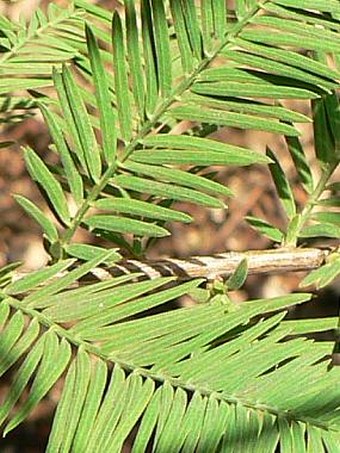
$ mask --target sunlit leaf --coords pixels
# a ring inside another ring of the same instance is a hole
[[[261,234],[262,234],[275,242],[282,242],[282,241],[284,237],[283,233],[277,228],[272,225],[266,221],[252,216],[246,216],[245,219],[250,225],[252,227]]]
[[[268,163],[272,161],[262,154],[243,148],[203,138],[186,136],[180,136],[164,134],[156,136],[150,136],[143,140],[143,143],[149,147],[154,147],[166,149],[175,149],[182,150],[177,154],[181,155],[184,152],[195,151],[197,156],[198,163],[199,165],[200,154],[208,160],[210,152],[217,160],[220,155],[220,160],[238,165],[249,165],[253,163]],[[167,153],[162,152],[158,152],[158,155],[166,159]],[[136,151],[133,155],[141,155],[142,151]],[[155,151],[153,155],[157,155]]]
[[[131,139],[132,133],[132,116],[130,96],[127,73],[127,70],[125,58],[125,50],[123,38],[123,33],[121,20],[118,12],[116,11],[113,17],[112,30],[113,63],[115,76],[115,88],[117,96],[118,114],[122,137],[127,141]]]
[[[102,248],[97,246],[79,243],[79,244],[74,243],[66,246],[65,245],[64,249],[68,254],[74,257],[87,261],[94,259],[99,258],[105,250]],[[107,261],[103,261],[107,264],[111,264],[121,258],[120,254],[118,253],[113,253]]]
[[[70,221],[70,217],[66,198],[60,184],[44,163],[33,150],[26,146],[25,151],[25,161],[29,172],[31,176],[40,186],[47,195],[50,202],[58,215],[67,225]],[[49,234],[55,235],[50,226],[48,226]],[[21,202],[28,208],[28,203],[23,202],[21,197]],[[39,214],[36,209],[34,212],[35,218]],[[44,222],[44,227],[47,228],[47,222]],[[33,215],[31,204],[29,207]],[[41,222],[43,221],[40,215]]]
[[[19,203],[22,208],[41,226],[44,233],[50,242],[55,242],[58,238],[58,233],[56,228],[52,221],[34,204],[26,198],[20,195],[14,195],[15,200]]]
[[[170,234],[167,230],[161,227],[154,224],[132,219],[127,218],[123,218],[111,215],[95,215],[91,217],[86,219],[85,222],[91,229],[97,228],[109,231],[117,232],[122,233],[130,233],[141,236],[161,237],[166,236]]]
[[[178,221],[186,223],[190,223],[192,219],[189,215],[160,206],[138,200],[122,198],[107,198],[98,200],[94,203],[96,207],[103,210],[114,211],[149,218],[151,218],[168,221]]]
[[[6,287],[6,293],[12,295],[23,293],[33,289],[37,287],[43,283],[47,283],[50,279],[61,273],[72,265],[75,262],[72,260],[67,260],[58,263],[46,268],[31,273],[15,282],[12,283]]]
[[[238,265],[236,269],[233,274],[229,277],[226,283],[227,288],[232,291],[240,288],[244,283],[246,279],[248,272],[248,266],[247,259],[243,259]]]
[[[340,273],[340,261],[339,257],[331,260],[326,264],[308,274],[302,281],[300,284],[301,287],[305,287],[314,284],[317,289],[324,287],[332,282]]]
[[[219,208],[225,206],[222,202],[214,197],[185,187],[173,186],[173,185],[133,176],[121,175],[114,178],[114,184],[121,187],[145,194],[149,194],[174,200],[182,200],[197,204]]]
[[[55,145],[57,149],[61,156],[61,158],[65,171],[66,176],[72,193],[76,202],[80,204],[83,199],[83,182],[81,177],[77,170],[61,130],[56,118],[48,108],[44,104],[40,104],[40,108],[44,116],[44,118],[48,126],[53,139]]]
[[[102,63],[97,43],[93,33],[90,27],[86,25],[86,36],[94,82],[96,90],[96,97],[100,115],[100,123],[103,141],[103,152],[109,165],[115,161],[116,145],[116,119],[110,100],[110,93],[104,67]]]
[[[338,239],[340,236],[340,228],[336,225],[328,223],[324,223],[320,224],[315,224],[304,227],[300,233],[299,236],[304,238],[313,237],[325,237],[334,238]]]
[[[273,160],[273,164],[269,164],[269,168],[276,188],[276,190],[286,214],[289,219],[291,219],[295,216],[296,212],[296,207],[293,193],[288,180],[277,158],[271,150],[267,147],[267,156]]]
[[[83,154],[85,157],[89,173],[96,182],[99,178],[101,173],[101,160],[98,147],[88,113],[86,109],[85,104],[78,87],[68,67],[63,66],[62,79],[74,125]]]

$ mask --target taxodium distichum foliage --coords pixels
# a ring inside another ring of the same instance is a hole
[[[10,376],[11,382],[0,405],[0,421],[5,435],[21,424],[59,380],[61,388],[46,452],[120,452],[128,443],[133,452],[277,452],[340,452],[340,406],[339,371],[330,358],[337,349],[334,334],[329,341],[314,341],[314,333],[337,330],[338,317],[286,320],[288,308],[309,301],[313,294],[301,291],[270,299],[251,300],[235,305],[232,292],[243,285],[249,273],[294,269],[309,270],[299,286],[317,289],[330,284],[340,274],[340,256],[334,243],[340,238],[340,186],[335,173],[340,160],[339,59],[340,4],[338,0],[240,0],[232,2],[205,0],[124,0],[112,10],[89,1],[76,0],[63,9],[51,2],[47,11],[37,10],[28,22],[0,17],[0,99],[3,122],[12,115],[22,120],[40,110],[51,136],[50,150],[57,155],[53,165],[28,146],[22,148],[27,170],[45,197],[46,206],[39,206],[20,194],[14,195],[21,208],[39,224],[50,261],[45,268],[19,278],[16,262],[0,270],[0,375]],[[159,238],[169,235],[171,222],[189,223],[194,219],[176,201],[191,203],[201,208],[226,208],[231,197],[238,195],[216,179],[219,167],[267,166],[286,222],[275,226],[268,219],[249,216],[244,220],[261,235],[271,239],[269,250],[219,256],[219,281],[212,281],[218,258],[162,263],[155,269],[147,259],[147,248]],[[222,127],[266,131],[275,135],[295,165],[295,183],[304,194],[305,204],[299,203],[278,153],[267,147],[266,153],[212,138],[211,133]],[[298,125],[312,121],[314,132],[313,172]],[[310,116],[290,108],[289,99],[311,103]],[[74,241],[78,230],[85,229],[96,242],[81,243]],[[191,306],[175,308],[172,302],[185,295],[193,298]]]

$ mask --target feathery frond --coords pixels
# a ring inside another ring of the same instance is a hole
[[[83,23],[81,12],[74,9],[72,5],[68,8],[60,8],[51,2],[46,15],[39,9],[34,13],[29,23],[25,24],[24,22],[16,23],[8,21],[5,17],[1,17],[1,32],[2,36],[1,45],[0,72],[0,96],[5,96],[13,92],[30,89],[35,90],[52,85],[51,74],[52,65],[58,66],[62,62],[71,60],[79,55],[78,44],[84,42],[82,27]]]
[[[94,96],[79,86],[71,72],[65,65],[61,74],[55,71],[54,79],[62,115],[48,111],[42,103],[42,109],[63,165],[57,172],[79,206],[71,224],[49,196],[49,201],[66,228],[59,241],[67,246],[80,224],[121,244],[123,234],[129,233],[136,237],[147,236],[159,237],[169,234],[163,225],[174,218],[188,222],[188,218],[170,208],[174,201],[187,201],[209,207],[225,207],[221,198],[232,194],[229,189],[204,177],[202,170],[211,165],[236,165],[267,164],[274,160],[257,152],[211,140],[203,136],[191,136],[192,125],[184,135],[173,135],[171,129],[182,120],[218,127],[223,126],[258,129],[285,135],[290,143],[299,143],[294,123],[310,119],[278,104],[277,99],[299,98],[317,100],[337,86],[338,73],[324,63],[298,53],[303,45],[306,51],[320,49],[314,23],[309,24],[309,11],[297,10],[293,19],[286,20],[285,6],[275,6],[275,12],[268,7],[271,2],[239,5],[235,17],[227,23],[223,35],[220,14],[223,10],[223,2],[208,6],[204,13],[191,2],[170,2],[170,11],[160,2],[145,1],[140,5],[126,1],[124,18],[116,10],[112,23],[112,64],[107,50],[100,50],[90,25],[85,28],[90,63],[86,63],[84,56],[76,61],[79,71],[95,86]],[[90,17],[103,27],[108,25],[109,14],[98,7],[89,6],[86,2],[76,2],[76,8],[85,8]],[[152,201],[158,208],[159,218],[135,209],[138,204]],[[321,51],[336,52],[332,21],[327,29],[328,40]],[[269,237],[291,243],[274,226]],[[273,41],[271,32],[263,32],[260,27],[271,27],[283,41]],[[89,195],[84,199],[85,179],[91,178]],[[121,198],[127,201],[124,214],[120,206],[114,215],[113,205],[122,206]],[[88,215],[92,206],[105,211]],[[269,167],[278,175],[278,162]],[[290,209],[288,218],[291,222],[296,213]],[[282,170],[278,186],[286,179]],[[101,133],[100,141],[94,130],[99,128]],[[217,68],[213,63],[218,57],[220,62]],[[185,169],[173,168],[177,165],[186,165]],[[98,111],[99,120],[93,113],[93,108]],[[291,195],[290,207],[295,205]],[[281,48],[290,45],[291,51]],[[258,225],[265,220],[255,219]]]
[[[57,165],[46,164],[30,147],[24,150],[29,175],[37,182],[55,218],[56,224],[26,197],[17,196],[18,203],[39,223],[47,240],[53,264],[18,281],[8,283],[9,267],[0,277],[1,375],[19,362],[12,385],[0,410],[0,423],[5,423],[5,435],[23,421],[61,376],[65,376],[62,396],[57,408],[47,451],[121,451],[126,439],[135,432],[133,452],[145,452],[148,446],[157,452],[254,451],[339,451],[339,370],[329,362],[334,346],[332,341],[316,342],[305,337],[311,333],[337,329],[338,319],[285,321],[286,309],[310,300],[311,294],[301,293],[235,304],[227,293],[243,284],[249,270],[245,259],[217,296],[208,291],[207,303],[176,308],[178,298],[198,293],[205,280],[197,279],[181,284],[170,276],[147,280],[142,275],[119,268],[120,250],[105,251],[99,246],[72,243],[76,232],[82,227],[135,255],[144,256],[151,239],[168,235],[168,222],[190,222],[192,218],[173,204],[182,200],[202,207],[225,208],[231,189],[214,180],[207,167],[268,165],[287,220],[283,230],[262,219],[248,218],[251,225],[280,245],[295,247],[300,239],[318,236],[339,237],[339,214],[330,208],[337,207],[339,186],[328,183],[339,162],[339,106],[335,91],[339,86],[339,71],[329,66],[326,56],[340,53],[338,41],[340,6],[336,0],[266,0],[239,0],[231,11],[224,1],[201,0],[199,8],[193,0],[158,0],[124,1],[124,9],[111,12],[82,0],[75,0],[74,9],[50,10],[47,18],[38,11],[28,27],[16,26],[2,19],[4,62],[14,75],[14,89],[35,89],[51,84],[51,65],[55,66],[52,80],[58,96],[57,102],[40,97],[37,102],[52,136],[52,150],[61,158]],[[265,131],[284,136],[301,184],[308,195],[307,205],[300,211],[287,177],[274,151],[268,149],[267,154],[215,140],[209,134],[222,126]],[[314,121],[316,156],[321,173],[319,181],[311,174],[296,123]],[[302,283],[325,285],[340,272],[338,252],[330,253],[328,262]],[[122,275],[94,282],[88,274],[104,263],[122,270]],[[313,119],[284,105],[285,99],[304,99],[313,103]],[[39,50],[31,70],[27,67],[27,53]],[[8,80],[3,80],[3,93],[9,92]],[[52,30],[42,39],[40,29]],[[331,195],[321,199],[327,189]],[[76,211],[70,209],[71,198]]]
[[[144,451],[151,441],[155,451],[181,451],[224,451],[233,448],[265,448],[271,452],[279,445],[284,449],[288,442],[297,442],[301,451],[307,451],[314,435],[318,436],[325,445],[338,445],[339,422],[336,409],[340,403],[337,390],[338,368],[327,371],[327,358],[332,349],[332,342],[318,343],[294,336],[316,330],[320,331],[335,328],[337,319],[328,319],[322,324],[317,319],[301,328],[298,321],[282,321],[286,312],[272,313],[309,300],[308,294],[298,294],[267,300],[249,301],[229,312],[221,301],[154,314],[148,311],[189,292],[199,284],[200,280],[173,286],[170,278],[161,278],[153,281],[131,282],[135,274],[128,275],[73,289],[67,289],[69,285],[96,264],[97,260],[82,266],[53,281],[53,275],[71,265],[70,261],[62,262],[46,271],[41,271],[7,287],[1,304],[2,354],[6,359],[1,368],[2,374],[30,348],[0,411],[0,420],[4,422],[31,378],[34,382],[27,399],[7,424],[4,433],[13,429],[42,398],[63,372],[67,370],[63,393],[57,411],[47,451],[120,451],[125,440],[133,429],[138,428],[133,451]],[[40,288],[40,281],[50,281],[48,285]],[[172,428],[181,419],[179,431]],[[72,347],[76,351],[74,358],[70,353]],[[31,295],[21,297],[29,289]]]

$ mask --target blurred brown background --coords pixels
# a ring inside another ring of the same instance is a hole
[[[170,256],[175,257],[185,257],[234,250],[238,251],[267,248],[271,246],[270,242],[256,234],[242,219],[248,214],[264,218],[279,226],[284,226],[285,222],[284,214],[280,209],[268,170],[264,166],[239,169],[231,168],[220,170],[218,180],[229,186],[237,196],[229,202],[229,210],[202,209],[187,205],[181,206],[194,217],[195,221],[190,225],[175,224],[171,226],[172,236],[161,240],[150,251],[150,257]],[[44,158],[48,155],[49,135],[40,115],[38,114],[21,123],[9,125],[1,128],[1,140],[15,140],[16,144],[9,148],[0,150],[0,267],[10,262],[21,260],[25,270],[37,269],[46,263],[48,258],[43,248],[40,229],[22,210],[10,195],[14,193],[20,193],[38,203],[42,200],[38,189],[30,179],[25,169],[20,146],[28,144]],[[28,422],[0,442],[0,451],[9,453],[20,452],[43,452],[55,403],[59,399],[60,390],[58,386],[33,413]],[[230,128],[225,128],[214,134],[216,138],[264,152],[266,146],[270,146],[278,154],[280,161],[292,183],[297,202],[303,205],[305,201],[305,194],[296,183],[296,176],[293,164],[282,139],[268,133],[243,131]],[[234,295],[235,299],[243,300],[249,297],[270,297],[296,290],[302,274],[288,274],[275,276],[250,277],[244,290]],[[0,2],[0,12],[16,20],[22,13],[27,19],[38,5],[43,7],[50,2],[43,0],[25,0],[16,2],[4,1]],[[308,155],[313,173],[317,172],[314,162],[312,126],[307,124],[298,126],[302,133],[302,142]],[[331,296],[327,294],[321,302],[324,315],[337,312],[337,297],[331,300]],[[298,111],[310,115],[310,108],[307,102],[290,102],[289,105]],[[320,313],[320,302],[314,301],[307,315]],[[3,381],[0,386],[0,400],[7,383]],[[58,5],[67,6],[68,2],[63,0],[55,0]],[[112,7],[113,1],[99,2]]]

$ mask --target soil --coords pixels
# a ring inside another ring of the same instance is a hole
[[[240,251],[273,247],[270,241],[256,234],[242,219],[248,214],[264,218],[280,227],[284,227],[286,220],[283,212],[280,208],[268,170],[264,167],[254,166],[250,168],[241,168],[213,169],[218,171],[218,180],[227,185],[235,192],[236,196],[229,201],[229,210],[203,209],[181,203],[177,206],[191,214],[195,220],[191,225],[172,224],[171,229],[172,235],[157,242],[149,252],[149,257],[187,257],[200,254],[202,255],[234,250]],[[28,175],[23,162],[21,146],[28,145],[37,151],[43,158],[52,159],[53,157],[48,149],[50,138],[47,130],[39,114],[22,122],[1,128],[1,141],[14,140],[15,144],[0,151],[0,267],[15,261],[23,261],[23,269],[30,271],[41,267],[49,260],[42,243],[40,229],[21,209],[12,198],[12,194],[23,194],[48,211],[39,191]],[[44,451],[55,404],[59,397],[61,384],[58,384],[21,427],[1,441],[0,451],[8,453],[20,452],[31,453]],[[294,193],[299,204],[303,205],[306,199],[306,195],[296,182],[297,180],[293,164],[283,141],[268,133],[242,131],[230,128],[224,128],[213,134],[215,138],[251,148],[264,153],[266,146],[271,147],[279,157],[282,166],[292,182]],[[234,296],[241,301],[251,297],[271,297],[296,290],[303,274],[286,274],[282,276],[265,276],[249,278],[246,287]],[[26,0],[13,3],[4,1],[0,5],[0,12],[16,19],[21,12],[28,17],[40,2],[44,7],[47,3],[36,0]],[[317,172],[314,161],[312,129],[310,125],[301,125],[302,138],[313,172]],[[290,106],[303,113],[310,114],[308,104],[303,102],[290,102]],[[337,312],[338,296],[332,293],[334,304],[329,304],[329,292],[326,316]],[[320,302],[309,309],[295,315],[305,317],[313,313],[320,314]],[[7,390],[10,374],[0,381],[0,401]],[[65,6],[68,2],[62,0],[57,3]]]

